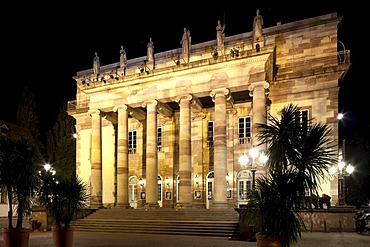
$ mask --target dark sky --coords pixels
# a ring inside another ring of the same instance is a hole
[[[22,3],[17,2],[3,10],[8,17],[2,21],[3,60],[6,64],[6,71],[2,71],[0,94],[0,119],[14,123],[20,95],[25,85],[35,92],[37,111],[42,131],[51,129],[62,101],[75,100],[76,82],[71,78],[79,71],[91,68],[95,50],[99,54],[101,65],[119,62],[120,45],[125,45],[128,59],[146,55],[146,46],[151,36],[157,52],[179,48],[184,26],[190,30],[193,44],[214,40],[216,35],[215,28],[219,19],[226,22],[226,36],[229,36],[252,31],[252,23],[258,7],[264,20],[264,28],[276,25],[279,21],[285,23],[335,12],[344,16],[339,31],[339,39],[351,53],[351,66],[342,89],[347,93],[342,98],[341,105],[348,111],[353,112],[353,122],[360,121],[359,107],[365,90],[359,83],[365,83],[358,80],[360,71],[358,67],[360,58],[359,41],[355,38],[355,14],[352,7],[343,1],[334,0],[308,1],[306,5],[299,1],[292,1],[296,4],[284,4],[284,1],[169,1],[165,4],[154,1],[147,3],[143,1],[108,1],[95,1],[68,3],[61,1],[53,1],[48,4],[38,1]],[[337,45],[341,51],[341,43]]]

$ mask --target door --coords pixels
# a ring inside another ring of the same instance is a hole
[[[163,204],[161,203],[163,203],[162,198],[163,198],[162,193],[162,180],[161,176],[158,176],[158,203],[159,207],[162,207]]]
[[[208,209],[212,208],[213,201],[214,187],[213,185],[214,181],[214,173],[213,171],[209,173],[208,173],[206,181],[206,208]]]
[[[137,208],[137,200],[138,190],[137,185],[138,181],[136,177],[134,176],[133,176],[129,178],[129,184],[128,191],[130,208],[131,207],[135,209]]]
[[[237,196],[238,196],[237,200],[237,204],[238,208],[242,208],[244,204],[245,205],[246,205],[248,201],[247,197],[248,191],[252,189],[252,175],[250,171],[248,170],[243,170],[239,172],[237,176]]]

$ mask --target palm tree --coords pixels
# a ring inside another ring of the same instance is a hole
[[[36,190],[39,184],[39,176],[38,178],[39,165],[41,162],[41,156],[36,144],[30,138],[25,136],[16,137],[0,136],[0,184],[5,187],[7,191],[9,208],[8,215],[8,228],[11,229],[13,228],[12,218],[13,214],[13,202],[17,203],[16,213],[17,211],[17,219],[16,228],[21,229],[24,216],[30,215],[33,200],[36,196]]]
[[[257,123],[258,132],[257,137],[259,142],[258,145],[267,144],[267,153],[269,158],[266,164],[267,168],[267,174],[256,179],[256,190],[250,192],[249,197],[249,202],[243,216],[245,221],[255,224],[259,229],[261,234],[271,236],[279,236],[283,246],[290,246],[290,244],[297,241],[305,227],[304,223],[298,211],[302,206],[306,195],[306,191],[317,194],[320,187],[320,183],[329,179],[329,173],[328,169],[337,162],[335,151],[335,140],[331,136],[331,130],[329,125],[318,123],[313,123],[313,119],[309,119],[305,122],[301,121],[299,108],[293,104],[289,104],[280,110],[280,120],[270,114],[268,118],[268,124]]]
[[[72,220],[80,217],[84,214],[83,210],[87,209],[87,204],[89,197],[87,186],[85,182],[80,178],[76,176],[55,176],[48,172],[41,173],[42,185],[39,191],[39,197],[41,204],[45,206],[50,216],[54,218],[55,222],[57,228],[70,228]]]
[[[269,124],[256,124],[260,132],[257,134],[259,142],[268,144],[267,152],[269,156],[268,169],[272,174],[277,173],[287,173],[294,172],[297,192],[295,199],[296,206],[301,207],[307,191],[311,193],[317,194],[320,187],[320,183],[329,180],[329,168],[337,163],[337,157],[335,151],[336,144],[329,125],[322,123],[314,123],[312,118],[307,120],[307,122],[302,122],[300,117],[301,113],[299,109],[296,105],[291,103],[284,107],[280,112],[280,120],[269,114]]]

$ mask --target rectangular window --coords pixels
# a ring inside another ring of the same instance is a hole
[[[212,193],[213,189],[212,185],[213,186],[212,182],[207,182],[208,186],[207,192],[207,196],[208,200],[212,200],[213,196]]]
[[[137,131],[135,130],[133,130],[128,132],[128,153],[130,154],[134,154],[136,153],[137,141]]]
[[[239,132],[239,144],[242,144],[251,143],[251,117],[247,116],[249,117],[241,117],[240,116],[238,125],[239,124],[238,128]]]
[[[301,109],[303,110],[299,110],[299,116],[296,117],[296,119],[297,127],[301,129],[301,131],[306,132],[309,126],[309,110],[305,109]]]
[[[158,152],[161,152],[162,150],[162,127],[158,127],[157,130],[157,148]]]
[[[0,191],[0,204],[5,204],[6,202],[6,190],[5,188],[1,188]]]
[[[158,183],[158,185],[157,190],[158,188],[157,194],[158,192],[157,196],[157,200],[160,201],[162,200],[162,187],[161,183]]]
[[[213,147],[214,145],[214,123],[213,121],[209,121],[208,123],[207,132],[207,146],[209,147]]]

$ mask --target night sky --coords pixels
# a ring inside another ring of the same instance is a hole
[[[277,22],[286,23],[336,12],[343,17],[339,30],[339,39],[351,53],[351,65],[341,89],[340,105],[350,116],[349,126],[355,126],[366,121],[360,110],[365,94],[364,81],[359,80],[360,42],[355,33],[357,28],[355,21],[356,15],[354,8],[343,1],[326,0],[316,1],[308,1],[306,5],[299,1],[294,5],[276,1],[170,1],[166,4],[155,1],[148,3],[140,1],[107,1],[66,3],[62,1],[54,1],[46,4],[41,2],[11,3],[4,11],[8,16],[2,15],[2,59],[6,69],[2,71],[0,94],[0,119],[14,123],[20,95],[24,86],[28,86],[36,95],[36,105],[42,133],[52,128],[62,101],[75,100],[76,83],[72,78],[79,71],[92,68],[92,63],[95,51],[99,54],[101,66],[119,62],[119,52],[121,45],[125,46],[128,59],[145,56],[148,40],[152,37],[155,53],[181,47],[180,42],[184,27],[191,31],[192,45],[216,39],[215,28],[219,19],[226,23],[226,37],[252,31],[252,23],[258,7],[264,20],[264,28],[274,26]],[[338,49],[343,50],[341,44],[338,43]]]

